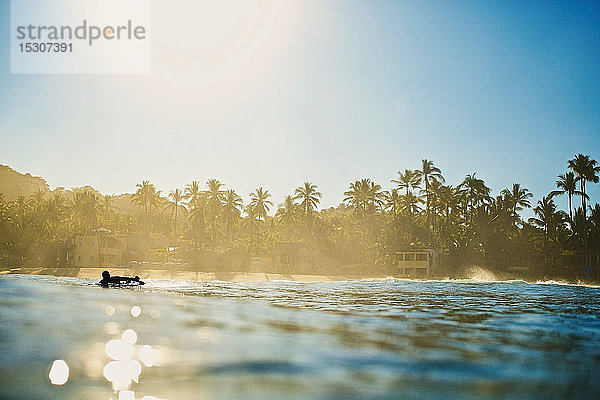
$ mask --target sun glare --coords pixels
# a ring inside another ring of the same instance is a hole
[[[145,345],[140,348],[138,352],[138,356],[140,360],[144,365],[148,367],[152,367],[154,365],[155,359],[155,354],[151,346],[147,345]]]
[[[131,346],[133,346],[137,341],[137,334],[134,330],[130,329],[128,329],[122,333],[122,341]]]
[[[136,345],[138,338],[137,333],[132,329],[127,329],[121,333],[121,339],[112,339],[107,342],[105,346],[105,352],[112,360],[107,363],[103,369],[103,377],[112,384],[113,391],[118,392],[118,399],[135,399],[135,392],[131,390],[132,383],[138,383],[142,370],[142,364],[146,367],[153,367],[157,354],[150,345]],[[156,399],[156,397],[148,396],[144,396],[143,399]],[[136,307],[141,311],[140,306],[134,306],[131,311]]]
[[[108,341],[105,347],[106,354],[111,358],[116,361],[130,359],[133,355],[133,349],[132,345],[123,340],[113,340]]]
[[[190,86],[202,90],[203,98],[217,99],[230,94],[234,89],[239,93],[240,88],[265,82],[274,63],[280,55],[286,44],[292,38],[300,10],[300,3],[287,1],[283,2],[269,2],[265,1],[253,2],[209,2],[201,1],[189,5],[187,14],[178,14],[176,18],[167,19],[159,26],[153,26],[153,68],[153,72],[161,75],[160,81],[153,80],[149,91],[163,90],[166,96],[190,96],[191,103],[195,105],[199,98],[195,91],[189,91]],[[153,13],[160,12],[160,7],[165,7],[164,14],[169,15],[170,3],[159,4],[153,9]],[[183,103],[177,102],[178,108]]]
[[[133,306],[130,311],[132,316],[135,318],[139,317],[140,316],[142,311],[140,307],[136,305],[137,306]]]
[[[68,380],[69,376],[69,368],[67,364],[64,360],[55,360],[52,365],[49,374],[49,378],[51,383],[55,385],[61,385],[65,384]]]

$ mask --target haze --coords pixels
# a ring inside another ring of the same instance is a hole
[[[435,160],[449,183],[458,184],[466,174],[476,172],[496,193],[517,181],[534,193],[536,201],[555,187],[555,177],[566,169],[565,161],[582,152],[598,159],[600,116],[600,9],[597,3],[447,2],[318,1],[222,2],[155,1],[152,5],[152,73],[147,75],[10,75],[8,40],[0,41],[0,162],[47,179],[51,187],[90,185],[109,195],[135,191],[135,184],[149,178],[164,193],[196,180],[218,179],[245,197],[259,185],[267,188],[277,204],[305,180],[317,183],[323,195],[322,207],[338,205],[352,180],[367,177],[387,188],[400,170],[418,167],[422,158]],[[6,39],[10,25],[9,2],[1,2],[0,25]],[[598,185],[590,185],[590,196],[598,199]]]

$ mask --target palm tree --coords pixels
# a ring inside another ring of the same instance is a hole
[[[166,199],[161,196],[161,191],[156,189],[153,184],[152,186],[151,184],[151,189],[149,193],[148,192],[148,196],[147,203],[148,201],[149,218],[153,216],[152,215],[153,209],[156,209],[161,210],[165,200]]]
[[[354,208],[355,213],[362,216],[374,214],[379,208],[383,206],[383,202],[384,194],[381,190],[381,186],[373,182],[369,178],[358,180],[350,184],[350,189],[344,193],[345,197],[343,201],[346,202]]]
[[[246,214],[246,218],[243,220],[248,223],[250,227],[251,232],[254,228],[254,224],[256,221],[256,217],[255,210],[254,206],[252,202],[251,202],[244,206],[243,205],[243,210]]]
[[[518,211],[521,211],[524,207],[530,209],[531,205],[528,199],[534,195],[525,188],[521,188],[520,183],[514,183],[511,190],[507,189],[502,190],[501,193],[507,203],[509,210],[515,219],[515,221],[519,221]]]
[[[383,192],[384,204],[384,210],[389,212],[392,217],[395,217],[399,212],[400,195],[399,194],[398,189],[395,188],[390,191]]]
[[[67,220],[70,203],[67,198],[60,193],[55,191],[52,197],[47,201],[46,205],[48,216],[50,226],[54,235],[54,241],[56,242],[60,236],[66,236],[67,234],[65,221]]]
[[[136,187],[138,188],[134,194],[130,198],[130,202],[141,210],[144,209],[144,224],[147,228],[146,222],[147,224],[147,206],[145,200],[145,193],[148,191],[147,186],[149,185],[149,181],[144,180],[141,184],[137,184]]]
[[[29,199],[31,200],[31,206],[34,208],[38,208],[42,206],[44,200],[45,194],[44,190],[39,189],[37,189],[29,195]]]
[[[459,189],[451,186],[447,186],[433,183],[430,188],[432,196],[431,204],[436,213],[447,218],[453,211],[457,210],[462,195]]]
[[[596,203],[594,207],[590,207],[591,209],[590,221],[592,221],[596,226],[600,227],[600,204],[598,203]]]
[[[55,259],[58,263],[60,259],[60,250],[61,244],[66,247],[66,240],[69,234],[67,220],[68,219],[69,203],[68,199],[58,191],[54,191],[53,195],[46,202],[45,207],[48,230],[51,247],[54,247],[55,251]],[[0,220],[2,216],[2,210],[0,210]]]
[[[357,181],[350,183],[350,189],[343,194],[346,196],[343,201],[348,203],[352,207],[353,207],[356,212],[362,208],[364,201],[363,197],[364,197],[363,193],[361,192],[361,188],[360,181]]]
[[[74,192],[73,202],[72,206],[73,210],[74,227],[78,230],[80,234],[88,234],[93,230],[97,228],[98,207],[96,194],[90,190]]]
[[[271,195],[268,190],[264,190],[260,187],[250,194],[251,202],[253,213],[256,219],[261,220],[261,217],[264,221],[270,208],[274,204],[268,199]]]
[[[467,220],[471,221],[474,208],[479,206],[491,200],[490,195],[489,197],[490,189],[485,184],[483,180],[475,177],[476,173],[469,175],[467,175],[463,181],[459,184],[458,188],[464,193],[466,202],[465,206],[469,208],[468,213],[469,214]],[[467,211],[465,208],[465,217],[467,217]]]
[[[443,177],[439,168],[435,166],[433,162],[426,159],[422,159],[422,166],[421,170],[416,170],[415,172],[418,177],[422,179],[425,185],[424,193],[426,197],[426,206],[427,222],[428,228],[431,224],[430,211],[430,186],[432,181],[440,183],[444,183],[445,181]]]
[[[199,181],[192,181],[191,183],[186,185],[184,192],[184,199],[188,200],[188,204],[191,209],[195,208],[201,204],[202,193],[200,189]]]
[[[200,189],[200,185],[198,181],[192,181],[191,183],[186,185],[184,192],[184,197],[188,202],[189,211],[188,218],[191,224],[191,229],[196,247],[198,246],[200,236],[204,230],[205,218],[204,204],[206,195]]]
[[[600,166],[597,165],[597,161],[586,155],[580,154],[575,155],[574,159],[568,161],[568,166],[577,176],[580,183],[580,188],[582,195],[582,207],[585,220],[587,207],[586,202],[586,184],[588,181],[598,183],[600,178],[597,174],[600,173]]]
[[[577,244],[579,248],[583,250],[587,243],[589,233],[589,226],[588,221],[585,217],[583,211],[581,207],[577,207],[574,211],[573,219],[568,221],[573,238]]]
[[[535,216],[529,219],[530,223],[538,227],[543,229],[545,234],[549,235],[557,226],[563,222],[563,219],[557,209],[551,195],[549,195],[538,201],[537,206],[533,209]]]
[[[103,213],[103,218],[106,220],[110,220],[110,219],[112,215],[116,210],[116,208],[113,203],[114,203],[112,198],[110,195],[106,195],[102,197],[102,201],[101,202],[100,207]]]
[[[559,231],[564,221],[566,213],[558,211],[556,206],[550,194],[540,200],[535,208],[533,209],[535,217],[529,218],[529,223],[542,229],[543,231],[543,239],[542,239],[545,262],[548,263],[550,254],[548,253],[549,245],[557,245],[559,240]]]
[[[399,180],[393,180],[390,182],[396,183],[399,189],[405,189],[407,194],[419,186],[421,182],[421,178],[418,171],[413,171],[406,168],[403,174],[401,171],[398,172],[399,176]]]
[[[141,184],[136,185],[137,189],[136,193],[131,198],[131,202],[144,210],[145,220],[145,229],[147,234],[150,227],[150,219],[152,212],[152,207],[156,208],[161,204],[163,199],[160,195],[161,191],[157,191],[154,185],[145,179]]]
[[[368,214],[372,215],[380,209],[383,205],[383,193],[380,185],[370,181],[369,179],[361,179],[361,185],[362,189],[365,194],[366,204],[366,210]]]
[[[196,248],[202,242],[202,238],[205,232],[205,218],[204,207],[200,205],[189,209],[187,217],[190,222],[191,226],[191,231],[194,241]]]
[[[556,187],[561,190],[552,191],[550,194],[552,197],[566,193],[567,193],[568,197],[569,211],[569,217],[572,221],[573,217],[572,196],[575,195],[583,196],[583,192],[576,190],[576,185],[579,178],[576,178],[574,172],[568,172],[565,174],[557,176],[559,178],[556,182]],[[589,196],[586,195],[588,200]]]
[[[310,227],[312,220],[312,213],[317,207],[319,203],[323,193],[317,191],[317,185],[313,184],[309,182],[305,182],[303,186],[296,188],[294,200],[301,200],[300,206],[303,210],[306,218],[306,222],[307,232],[310,232]]]
[[[295,198],[289,195],[288,194],[285,198],[283,203],[279,204],[276,216],[284,225],[286,230],[286,239],[290,241],[291,234],[290,236],[291,229],[293,225],[296,221],[300,210],[300,206],[295,202]]]
[[[184,195],[182,191],[178,188],[173,190],[169,193],[168,198],[172,200],[167,203],[166,209],[170,212],[173,217],[174,215],[173,223],[174,221],[174,229],[175,245],[178,236],[177,227],[178,213],[180,209],[184,214],[187,210],[182,203],[184,199]]]
[[[243,205],[242,198],[233,190],[227,190],[224,195],[223,213],[223,217],[225,221],[226,225],[226,235],[228,244],[230,243],[231,233],[231,228],[236,224],[240,217]]]
[[[354,215],[359,217],[359,224],[363,225],[366,229],[368,241],[369,245],[373,246],[376,234],[377,212],[384,206],[384,193],[381,189],[380,185],[373,182],[369,178],[356,181],[350,184],[350,189],[344,193],[345,197],[343,201],[348,203],[354,210]]]
[[[207,181],[208,190],[205,191],[207,210],[207,214],[211,230],[211,238],[214,245],[217,234],[217,220],[222,210],[225,193],[221,188],[224,185],[214,178]]]
[[[18,195],[16,199],[10,204],[10,209],[12,213],[17,219],[17,224],[22,224],[24,223],[23,219],[28,213],[31,208],[31,203],[26,197],[22,195]]]
[[[30,216],[32,209],[30,202],[25,196],[19,195],[15,200],[11,202],[8,208],[9,214],[8,218],[11,222],[15,230],[14,235],[14,244],[18,253],[19,254],[25,256],[31,240],[29,233]]]
[[[38,245],[42,243],[49,232],[49,221],[48,221],[44,198],[46,193],[42,189],[38,189],[29,195],[29,205],[32,211],[29,219],[35,244]]]
[[[450,186],[446,186],[437,180],[431,180],[428,191],[429,193],[428,198],[430,213],[430,224],[433,232],[435,230],[435,226],[438,216],[442,214],[445,210],[443,201],[446,194],[452,190]]]
[[[243,209],[246,214],[246,218],[243,219],[244,224],[248,226],[249,230],[248,243],[249,247],[252,251],[252,254],[256,254],[257,249],[258,245],[258,240],[259,230],[257,226],[257,221],[254,202],[250,201]]]
[[[421,211],[419,204],[423,204],[424,203],[423,199],[419,196],[415,195],[413,192],[409,192],[409,193],[399,196],[399,203],[401,210],[405,212],[408,216],[412,217]]]
[[[212,214],[218,215],[223,204],[225,192],[220,188],[225,185],[221,183],[216,179],[211,179],[207,181],[208,190],[205,192],[208,211]]]
[[[254,242],[252,245],[254,255],[257,253],[259,247],[260,225],[254,224],[260,221],[264,221],[270,208],[274,204],[268,199],[272,195],[261,187],[250,193],[250,202],[246,208],[251,231],[255,231]]]

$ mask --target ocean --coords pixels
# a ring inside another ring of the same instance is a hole
[[[285,281],[264,282],[188,281],[149,280],[144,287],[103,289],[95,285],[98,279],[71,278],[33,275],[3,275],[0,279],[0,399],[422,399],[441,398],[464,399],[542,399],[557,398],[600,399],[600,287],[543,282],[419,281],[388,279],[309,283]]]

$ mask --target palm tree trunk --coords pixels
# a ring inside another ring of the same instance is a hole
[[[430,225],[430,220],[429,201],[429,195],[428,184],[427,175],[424,176],[425,183],[425,187],[426,193],[425,192],[426,198],[426,210],[427,218],[428,230]]]
[[[177,243],[177,221],[178,209],[178,205],[176,201],[175,206],[175,213],[174,226],[175,224],[174,231],[174,244],[176,247]]]
[[[226,238],[227,246],[229,247],[231,246],[231,242],[230,227],[231,224],[229,219],[227,219],[226,230]]]
[[[149,231],[149,226],[148,228],[149,222],[149,215],[148,208],[148,204],[146,201],[145,206],[145,219],[146,224],[145,229],[147,235]]]
[[[256,223],[254,231],[255,231],[255,238],[254,249],[254,253],[255,257],[257,254],[258,244],[260,225],[259,227],[258,221],[260,221],[261,220],[257,220]]]
[[[581,206],[583,209],[583,216],[585,217],[586,212],[585,211],[585,179],[581,178],[581,180],[579,183],[581,190],[582,195],[581,196]]]
[[[428,245],[431,245],[431,232],[432,226],[430,213],[429,198],[429,193],[428,186],[427,175],[425,175],[426,204],[426,211],[427,229],[428,241]]]

